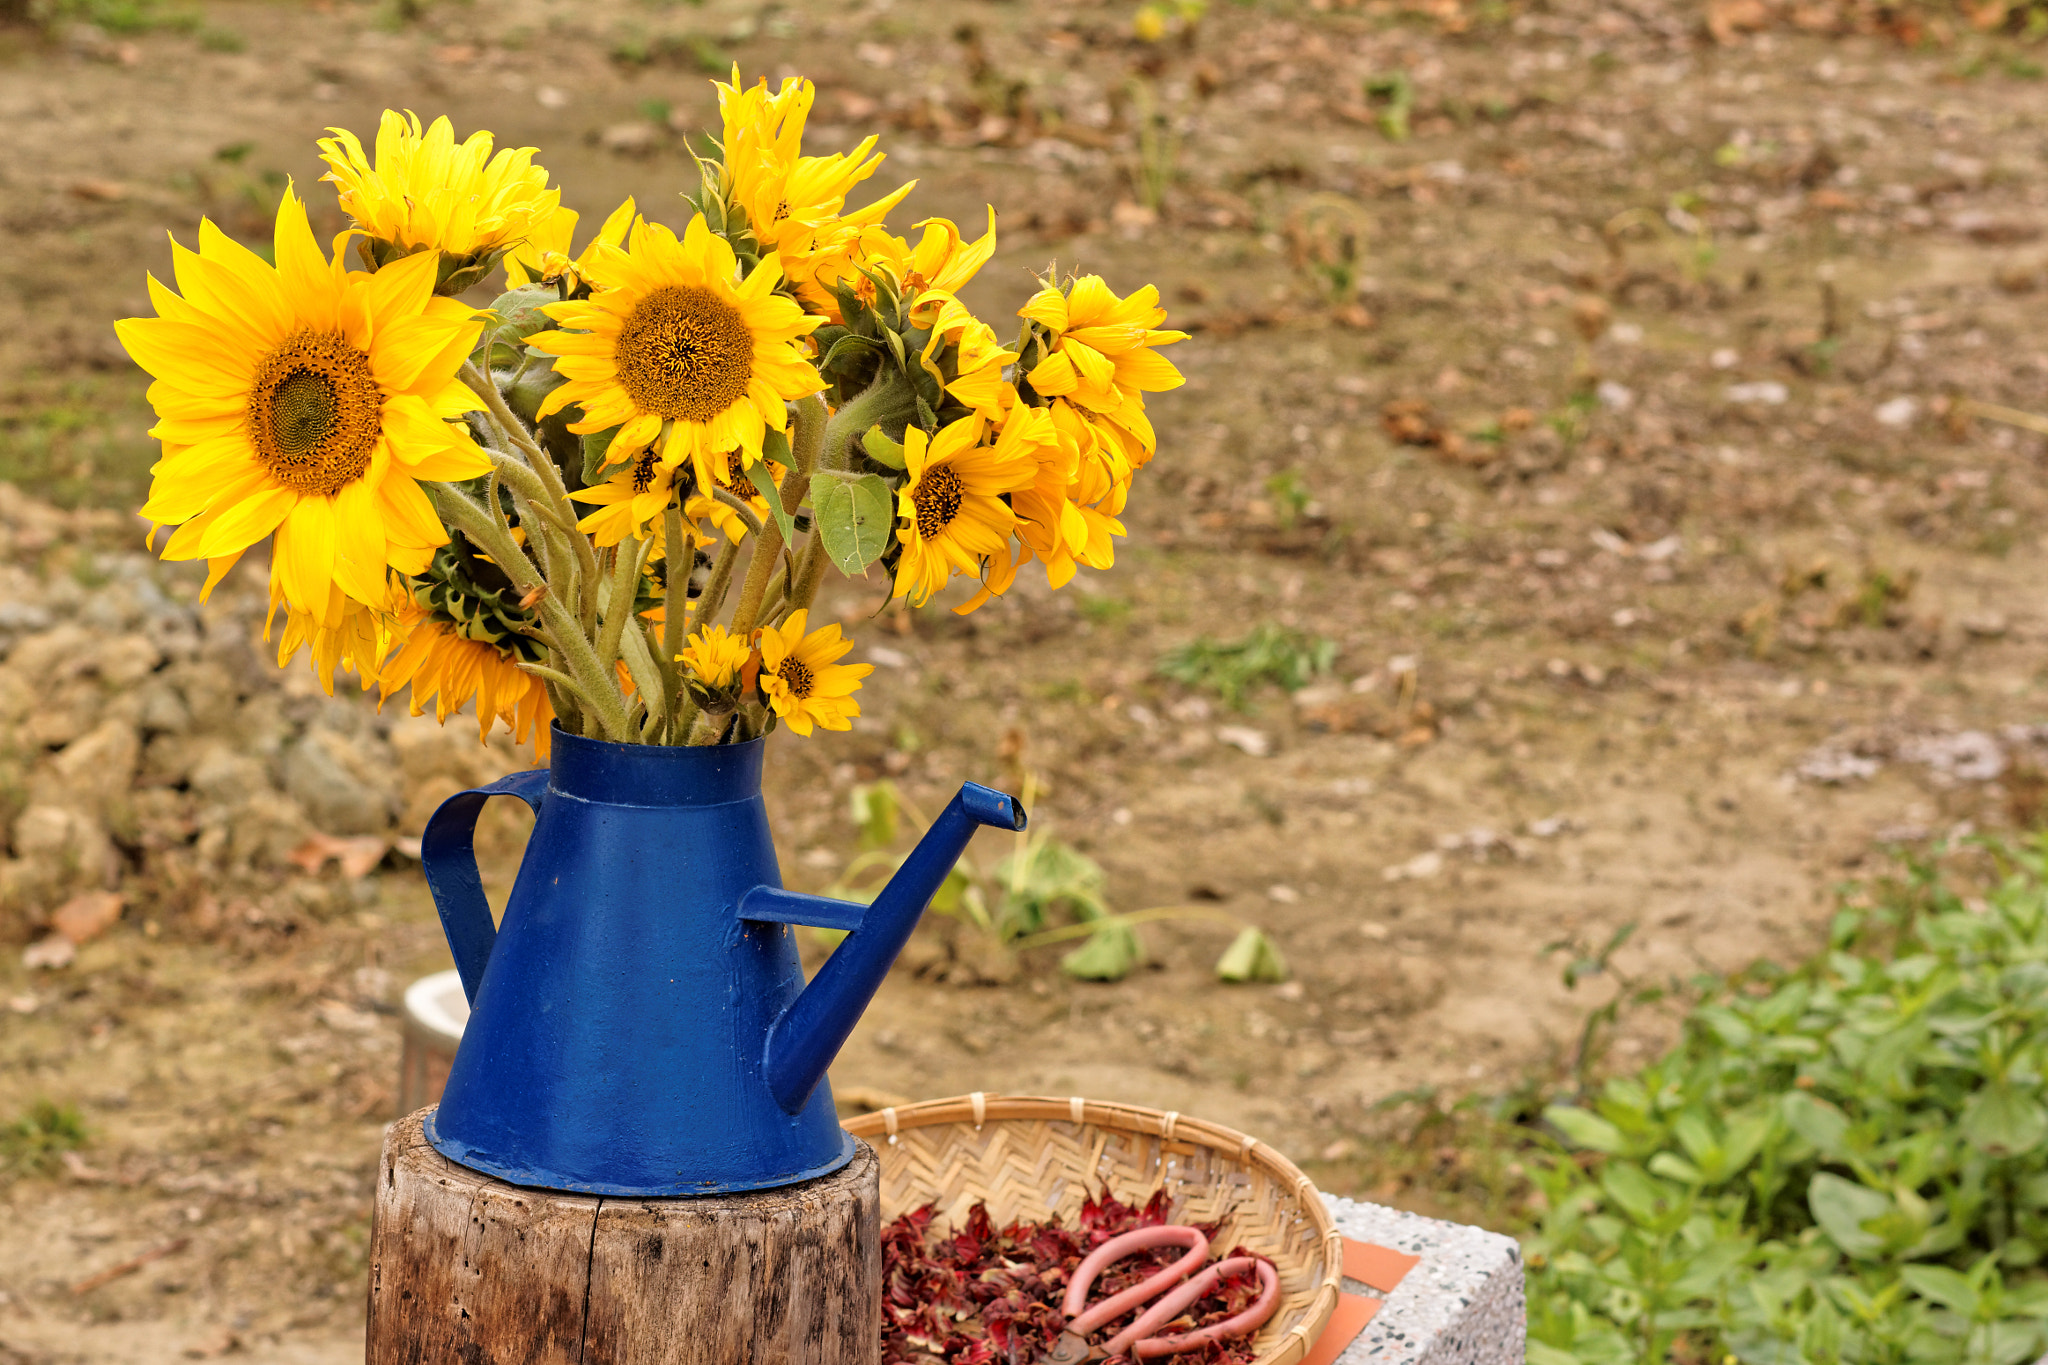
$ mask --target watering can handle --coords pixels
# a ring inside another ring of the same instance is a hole
[[[422,867],[467,998],[473,1006],[497,933],[475,859],[473,843],[474,827],[486,801],[497,794],[520,797],[538,815],[551,772],[547,768],[514,774],[487,785],[447,797],[428,821],[421,840]]]

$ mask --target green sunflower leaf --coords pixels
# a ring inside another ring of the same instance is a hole
[[[794,543],[795,538],[793,517],[783,506],[781,492],[768,469],[766,460],[756,462],[747,468],[746,474],[755,487],[760,492],[782,533],[785,545]]]
[[[841,572],[850,578],[862,574],[885,552],[894,523],[889,488],[878,474],[854,475],[839,471],[823,470],[813,479],[812,498],[816,522],[827,555]]]
[[[584,435],[580,439],[582,455],[582,478],[585,487],[592,487],[604,482],[629,462],[612,460],[609,454],[610,448],[621,427],[615,427],[602,431]]]

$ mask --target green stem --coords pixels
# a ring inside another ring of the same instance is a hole
[[[565,520],[551,502],[550,493],[544,482],[527,463],[517,457],[493,451],[492,458],[495,473],[519,495],[531,504],[537,516],[544,518],[559,529],[572,530],[574,526],[573,516]]]
[[[1090,936],[1101,928],[1114,924],[1133,926],[1154,921],[1174,919],[1192,919],[1221,923],[1242,929],[1244,922],[1225,912],[1190,906],[1165,906],[1121,914],[1110,915],[1076,924],[1051,929],[1020,937],[1012,942],[1011,947],[1022,950]]]
[[[812,606],[822,581],[824,568],[828,561],[821,537],[815,534],[806,548],[799,568],[795,586],[788,599],[788,611],[807,610]]]
[[[841,406],[825,425],[814,467],[844,471],[848,466],[847,454],[851,444],[873,426],[880,424],[886,428],[908,422],[917,414],[916,397],[908,382],[900,378],[886,376]]]
[[[760,517],[754,512],[749,503],[722,487],[714,487],[712,492],[715,499],[736,513],[752,534],[758,536],[762,533],[763,523]]]
[[[688,600],[688,586],[694,567],[694,536],[685,533],[680,500],[672,499],[664,513],[664,539],[667,569],[663,637],[661,659],[670,662],[683,648]]]
[[[714,563],[703,592],[699,596],[696,613],[696,625],[700,629],[716,620],[722,609],[725,596],[729,588],[739,551],[739,543],[728,539]]]
[[[790,434],[793,458],[796,470],[807,472],[816,468],[830,416],[822,398],[815,393],[798,400],[793,406],[793,422]]]
[[[822,401],[813,394],[795,405],[791,445],[794,466],[780,485],[780,497],[784,513],[793,516],[807,494],[822,448],[826,448],[834,418],[820,422],[825,410]],[[759,622],[769,581],[782,556],[785,541],[779,521],[771,521],[754,533],[755,544],[740,599],[734,613],[732,632],[742,636],[749,635]]]
[[[578,513],[568,494],[560,472],[523,423],[510,409],[496,385],[472,362],[465,362],[460,377],[482,399],[503,434],[516,446],[545,490],[545,499],[552,507],[557,521],[569,528],[582,583],[559,585],[564,594],[580,597],[586,633],[594,624],[595,590],[598,574],[595,552],[587,536],[573,533]]]
[[[645,700],[651,720],[657,722],[665,720],[670,710],[664,679],[656,665],[648,646],[644,632],[636,625],[623,633],[623,655],[636,687]],[[647,727],[642,727],[643,742],[648,742],[644,737]]]
[[[782,557],[783,537],[779,523],[771,522],[756,535],[749,567],[733,617],[732,633],[742,636],[750,635],[756,625],[770,576]]]
[[[642,558],[651,542],[628,536],[614,547],[608,598],[604,605],[603,623],[597,642],[597,658],[600,666],[608,671],[619,658],[627,623],[632,619]]]
[[[608,738],[627,743],[629,736],[624,704],[615,681],[606,678],[581,624],[548,592],[538,599],[543,621],[550,633],[549,644],[568,666],[568,673],[582,685],[593,715]],[[445,483],[426,483],[425,487],[444,521],[454,525],[479,543],[515,584],[527,590],[546,587],[545,581],[494,516],[458,489]]]

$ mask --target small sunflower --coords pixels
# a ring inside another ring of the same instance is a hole
[[[341,206],[366,234],[361,250],[372,270],[414,252],[439,252],[443,291],[453,294],[481,280],[502,254],[548,225],[560,206],[560,191],[548,188],[546,170],[533,164],[534,148],[494,150],[493,135],[479,130],[457,146],[449,120],[442,116],[423,130],[416,115],[387,110],[381,118],[373,162],[353,132],[330,127],[334,136],[317,142],[331,171],[323,178],[337,184]]]
[[[752,648],[745,636],[733,636],[724,626],[713,623],[689,634],[687,646],[675,659],[685,664],[694,676],[708,688],[721,689],[731,684],[752,654]]]
[[[805,635],[807,609],[793,612],[782,625],[765,627],[759,636],[762,659],[759,687],[777,716],[798,734],[810,736],[814,725],[828,730],[849,731],[852,718],[860,714],[859,704],[851,696],[873,669],[873,664],[844,665],[835,662],[853,647],[853,641],[843,638],[837,622]]]
[[[598,243],[622,248],[637,212],[635,199],[628,197],[606,220],[580,255],[570,256],[578,214],[573,210],[562,206],[503,259],[509,290],[536,283],[565,283],[571,296],[585,289],[584,270]]]
[[[1037,471],[1036,450],[1041,438],[1052,439],[1041,427],[1048,420],[1042,410],[1018,405],[993,445],[980,443],[985,423],[975,415],[948,424],[933,438],[914,426],[905,429],[904,452],[909,479],[898,493],[900,555],[892,595],[907,597],[913,606],[922,606],[956,572],[978,575],[985,560],[1002,555],[1018,520],[1001,496],[1031,486]]]
[[[1186,380],[1155,348],[1186,339],[1187,333],[1158,329],[1167,314],[1158,305],[1158,289],[1148,285],[1122,300],[1113,294],[1099,275],[1075,279],[1066,293],[1050,285],[1034,296],[1018,314],[1046,329],[1049,353],[1025,377],[1034,392],[1046,398],[1065,398],[1122,429],[1135,445],[1134,467],[1142,467],[1157,444],[1144,411],[1143,393],[1175,389]]]
[[[458,626],[408,597],[400,597],[395,630],[403,644],[379,671],[380,703],[409,686],[411,715],[422,715],[431,700],[441,724],[474,700],[480,739],[487,742],[493,723],[502,720],[518,743],[533,739],[538,757],[548,756],[553,711],[543,681],[518,666],[523,656],[521,649],[468,638]]]
[[[482,329],[471,308],[432,294],[435,268],[432,256],[403,259],[373,276],[349,272],[315,244],[302,202],[288,190],[277,214],[274,266],[203,221],[197,254],[172,244],[179,294],[148,280],[158,317],[122,320],[115,327],[128,353],[157,380],[148,390],[163,448],[142,517],[178,527],[160,552],[167,559],[209,559],[209,586],[246,549],[275,531],[274,568],[285,599],[336,627],[334,587],[361,604],[384,600],[386,567],[419,573],[448,537],[419,482],[465,480],[489,472],[490,462],[457,419],[482,404],[455,376]]]
[[[693,491],[685,505],[684,516],[693,525],[709,520],[716,532],[723,532],[731,543],[738,546],[750,530],[748,524],[731,505],[707,493]],[[748,478],[741,464],[741,451],[727,452],[725,474],[718,479],[718,486],[743,501],[764,526],[769,520],[771,512],[768,502]],[[772,462],[769,466],[775,483],[780,486],[785,470]]]
[[[655,534],[661,534],[660,517],[674,497],[675,470],[662,466],[652,450],[638,454],[631,465],[603,483],[570,493],[572,499],[598,507],[577,523],[578,529],[590,533],[593,543],[601,548],[616,545],[628,535],[646,539],[650,522],[655,523]]]
[[[667,227],[636,220],[628,250],[597,244],[584,271],[596,288],[592,298],[547,305],[544,311],[565,329],[534,334],[527,344],[559,358],[555,369],[568,381],[552,391],[538,412],[544,418],[575,402],[585,415],[569,429],[582,435],[619,427],[611,448],[620,456],[652,448],[669,469],[691,460],[699,488],[713,483],[713,458],[738,448],[748,466],[757,459],[767,428],[787,429],[786,402],[819,391],[825,385],[797,344],[821,322],[773,291],[780,278],[776,257],[767,257],[738,284],[734,251],[697,215],[680,240]]]
[[[1044,562],[1049,585],[1057,590],[1071,580],[1080,564],[1103,570],[1113,565],[1113,537],[1126,534],[1115,513],[1121,510],[1130,474],[1126,463],[1121,483],[1113,477],[1113,463],[1105,458],[1103,428],[1062,400],[1046,408],[1013,408],[1010,421],[1020,412],[1037,413],[1043,424],[1032,429],[1037,468],[1030,486],[1012,494],[1009,500],[1017,519],[1016,542],[1003,556],[991,556],[983,572],[983,587],[971,600],[954,609],[959,615],[969,613],[1009,588],[1018,569],[1035,559]]]
[[[1016,400],[1016,390],[1004,377],[1005,368],[1018,360],[1017,352],[1004,348],[989,325],[970,317],[952,339],[956,349],[955,365],[957,377],[945,390],[976,414],[993,423],[999,423]],[[943,334],[935,330],[933,340],[935,348]]]

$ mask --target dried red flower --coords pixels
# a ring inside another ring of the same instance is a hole
[[[976,1203],[957,1232],[933,1228],[934,1208],[928,1205],[895,1219],[883,1229],[883,1365],[1029,1365],[1055,1343],[1065,1323],[1059,1306],[1072,1273],[1089,1250],[1124,1232],[1170,1222],[1165,1192],[1159,1190],[1141,1208],[1124,1204],[1107,1191],[1085,1200],[1075,1226],[1068,1229],[1056,1215],[1042,1222],[1017,1221],[997,1230],[984,1204]],[[1222,1278],[1214,1291],[1159,1331],[1174,1336],[1244,1312],[1259,1295],[1256,1274]],[[1181,1248],[1167,1247],[1132,1255],[1111,1265],[1092,1286],[1091,1302],[1118,1293],[1179,1259]],[[1248,1365],[1256,1357],[1248,1339],[1210,1344],[1174,1358],[1181,1365]],[[1212,1238],[1220,1224],[1195,1225]],[[1229,1256],[1254,1255],[1239,1246]],[[1122,1365],[1122,1356],[1104,1365]]]

